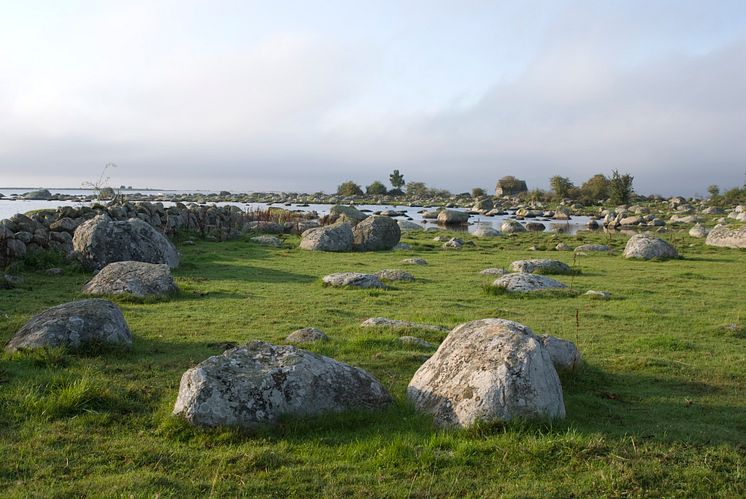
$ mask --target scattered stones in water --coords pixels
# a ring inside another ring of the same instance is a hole
[[[529,260],[522,260],[511,262],[511,272],[517,272],[562,275],[571,275],[577,273],[571,267],[561,261],[548,259],[533,259]]]
[[[526,273],[510,273],[503,276],[494,281],[493,286],[504,288],[510,292],[530,292],[548,289],[559,289],[568,287],[565,284],[545,276]]]
[[[409,258],[405,259],[402,259],[400,263],[407,265],[419,265],[421,266],[428,265],[428,263],[425,259],[419,258]]]
[[[291,343],[311,343],[319,341],[328,341],[328,336],[324,332],[319,329],[311,327],[299,329],[290,334],[285,340]]]
[[[416,329],[435,331],[439,332],[448,331],[448,328],[441,326],[426,324],[380,317],[374,317],[366,320],[361,323],[361,327],[383,327],[397,329],[407,328]]]
[[[185,372],[181,379],[178,397],[172,414],[184,417],[191,424],[204,427],[231,426],[251,428],[264,423],[274,423],[281,415],[310,416],[354,410],[377,410],[388,406],[393,399],[380,382],[362,369],[291,346],[276,346],[258,340],[244,346],[229,350],[218,356],[211,357]]]
[[[606,291],[588,290],[584,295],[589,297],[590,299],[605,300],[609,300],[611,297],[611,293]]]
[[[118,306],[109,301],[101,299],[89,299],[66,303],[47,309],[31,318],[15,335],[4,349],[11,352],[49,347],[60,347],[76,349],[89,344],[97,345],[101,344],[128,347],[132,344],[132,335],[121,311]]]
[[[323,283],[328,286],[335,287],[346,287],[369,288],[385,288],[386,286],[379,279],[376,275],[351,272],[344,272],[327,275],[323,277]]]
[[[640,259],[647,260],[656,259],[661,260],[673,258],[678,258],[678,253],[672,245],[665,241],[649,234],[644,233],[632,236],[628,241],[624,251],[624,257],[628,259]]]
[[[561,384],[549,353],[538,336],[529,328],[518,323],[501,319],[484,319],[460,325],[452,330],[432,357],[420,367],[408,385],[407,395],[417,410],[433,415],[435,424],[441,427],[467,427],[481,421],[505,421],[515,419],[564,418],[565,410]]]
[[[385,269],[380,271],[375,274],[380,280],[385,281],[392,281],[415,282],[415,277],[411,273],[398,269]]]
[[[176,292],[177,289],[168,265],[162,264],[155,264],[132,261],[111,263],[98,272],[82,289],[83,293],[95,295],[110,295],[129,294],[140,297],[165,295]]]

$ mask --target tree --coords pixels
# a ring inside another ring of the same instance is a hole
[[[426,196],[428,193],[428,189],[425,183],[421,182],[409,182],[406,189],[407,195],[412,196]]]
[[[471,196],[474,198],[484,197],[486,193],[484,189],[480,187],[476,187],[471,189]]]
[[[343,183],[338,186],[337,191],[337,195],[343,196],[347,196],[362,195],[363,192],[360,186],[354,182],[350,180]]]
[[[582,184],[580,188],[580,195],[584,203],[605,200],[609,195],[609,179],[600,173],[595,175]]]
[[[609,182],[609,196],[613,205],[629,204],[633,191],[633,187],[632,183],[634,177],[628,174],[620,175],[617,169],[612,171],[612,177]]]
[[[401,188],[405,185],[404,176],[400,173],[398,169],[396,169],[390,174],[389,179],[392,186],[395,190],[401,191]]]
[[[370,195],[385,195],[387,192],[385,185],[379,181],[375,181],[368,185],[366,189],[366,193]]]
[[[575,188],[575,186],[569,178],[556,175],[550,178],[550,185],[557,198],[563,198],[570,197],[572,192]]]
[[[707,190],[711,197],[716,197],[720,194],[720,190],[718,186],[713,184],[708,187]]]

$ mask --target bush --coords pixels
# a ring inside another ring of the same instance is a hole
[[[337,191],[337,195],[346,196],[363,195],[362,189],[359,185],[354,182],[350,180],[345,182],[338,186]]]
[[[375,181],[366,187],[366,193],[369,195],[384,195],[387,193],[387,189],[383,183],[379,181]]]

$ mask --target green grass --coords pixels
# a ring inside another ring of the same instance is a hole
[[[242,241],[180,245],[184,264],[174,272],[182,292],[163,300],[116,299],[135,336],[132,351],[97,349],[77,353],[54,350],[0,356],[0,495],[4,497],[39,496],[364,496],[510,497],[581,496],[746,496],[746,290],[746,251],[705,247],[702,241],[676,233],[663,236],[674,241],[684,259],[661,262],[627,261],[620,256],[627,237],[583,234],[576,237],[527,234],[484,240],[458,251],[442,251],[430,232],[403,238],[413,250],[375,253],[326,254],[297,251],[297,237],[285,240],[292,248],[268,248]],[[405,401],[406,384],[431,351],[398,342],[399,335],[413,334],[437,345],[447,333],[358,327],[364,319],[375,316],[448,326],[491,316],[519,321],[541,334],[550,334],[576,341],[587,362],[577,372],[561,374],[568,417],[560,422],[484,424],[461,432],[434,429],[429,417],[416,413]],[[197,430],[170,415],[183,371],[206,358],[255,338],[280,344],[291,331],[306,326],[319,327],[331,340],[307,348],[369,370],[390,389],[397,402],[381,413],[356,413],[301,420],[286,417],[275,426],[247,432],[232,428]],[[30,316],[50,306],[82,297],[79,290],[89,277],[71,265],[62,276],[51,276],[29,263],[17,269],[25,280],[19,288],[0,291],[0,340],[7,341]],[[489,291],[493,278],[477,272],[527,258],[556,258],[582,271],[578,275],[553,277],[573,287],[571,292],[516,296]],[[321,277],[337,271],[373,272],[386,268],[403,268],[417,277],[416,283],[398,282],[388,290],[335,289],[322,286]],[[571,252],[527,251],[530,246],[552,248],[559,242],[610,244],[616,252],[575,257]],[[611,291],[611,300],[591,300],[579,295],[589,289]],[[400,259],[424,257],[428,266],[401,266]]]

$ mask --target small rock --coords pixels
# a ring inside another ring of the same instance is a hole
[[[455,238],[451,238],[451,239],[444,243],[442,246],[443,249],[461,249],[464,245],[464,241],[461,239]]]
[[[412,274],[402,270],[396,269],[385,269],[380,271],[375,274],[380,280],[385,281],[393,281],[414,282],[415,278]]]
[[[419,258],[408,258],[406,259],[401,260],[402,265],[403,264],[410,265],[422,265],[420,266],[428,265],[428,263],[425,259]]]
[[[448,328],[441,326],[391,319],[383,317],[373,317],[375,318],[370,318],[361,323],[361,327],[384,327],[397,329],[406,328],[418,329],[434,331],[447,331]]]
[[[573,251],[573,247],[570,246],[564,243],[558,243],[555,248],[558,251]]]
[[[328,341],[328,336],[324,332],[316,328],[310,327],[299,329],[289,335],[285,340],[291,343],[310,343],[320,341]]]
[[[583,295],[587,296],[592,299],[605,300],[609,300],[611,297],[611,293],[605,291],[589,290]]]
[[[323,279],[323,283],[328,286],[337,287],[377,288],[384,288],[386,287],[379,279],[376,275],[351,272],[344,272],[327,275]]]
[[[567,275],[571,275],[576,272],[568,265],[558,260],[544,259],[532,259],[530,260],[521,260],[512,262],[511,267],[511,272],[518,272],[544,274]]]
[[[544,334],[541,338],[542,344],[549,354],[553,364],[557,370],[562,370],[569,371],[574,370],[579,366],[582,361],[581,356],[576,346],[573,342]]]
[[[606,252],[610,251],[610,247],[606,245],[594,244],[585,244],[576,247],[574,251],[577,252]]]
[[[508,272],[503,268],[488,268],[479,272],[481,276],[482,275],[494,275],[501,276],[506,274]]]
[[[508,292],[530,292],[548,289],[555,289],[566,288],[565,284],[544,276],[525,273],[510,273],[503,276],[494,281],[493,286],[505,288]]]
[[[264,246],[275,247],[281,247],[282,242],[277,236],[271,235],[262,235],[258,236],[252,237],[250,239],[251,241]]]

